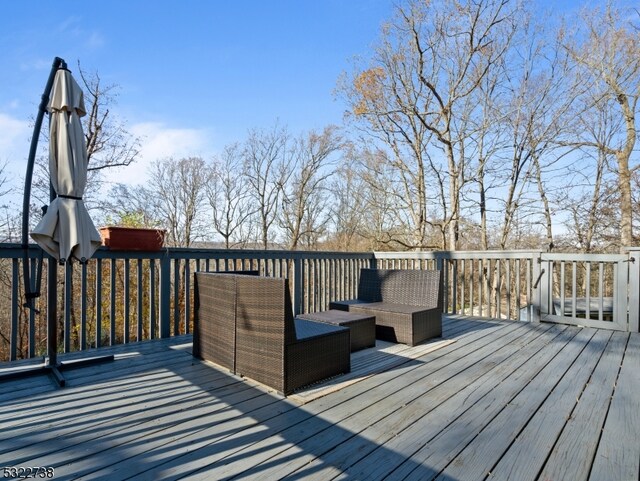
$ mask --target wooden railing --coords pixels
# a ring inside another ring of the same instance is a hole
[[[295,313],[311,312],[328,309],[329,301],[356,297],[360,267],[444,270],[444,306],[447,313],[535,322],[549,321],[638,332],[640,261],[640,248],[629,249],[627,254],[609,255],[547,254],[537,251],[497,251],[360,253],[166,248],[158,252],[111,251],[102,247],[88,263],[50,264],[59,271],[57,287],[59,350],[68,352],[189,333],[192,327],[193,301],[193,273],[200,270],[213,271],[258,270],[264,275],[290,278]],[[23,307],[22,250],[18,244],[0,244],[0,362],[44,356],[46,347],[47,271],[49,265],[45,260],[41,290],[43,294],[35,301],[39,314]],[[29,253],[34,258],[40,255],[40,250],[34,246]]]
[[[444,303],[446,312],[533,322],[543,321],[635,332],[639,332],[640,280],[640,248],[629,248],[625,254],[581,254],[563,253],[551,254],[538,251],[476,251],[375,253],[377,268],[437,268],[444,270]]]
[[[193,303],[192,273],[200,270],[215,271],[259,270],[262,275],[290,278],[295,313],[310,312],[327,309],[331,300],[356,297],[359,268],[373,266],[374,254],[367,253],[311,252],[167,248],[157,252],[99,250],[87,264],[68,263],[63,266],[45,261],[42,275],[41,296],[35,301],[38,313],[23,307],[22,250],[17,244],[0,244],[0,362],[43,356],[46,348],[47,270],[51,265],[58,270],[58,346],[62,353],[189,333],[192,325]],[[30,251],[30,257],[37,258],[41,253],[35,246]],[[32,278],[37,273],[33,267]]]
[[[447,313],[531,321],[535,320],[534,306],[535,290],[534,285],[539,275],[539,265],[536,261],[536,253],[521,251],[458,251],[448,252],[376,253],[377,268],[423,268],[443,270],[444,288],[444,305]]]

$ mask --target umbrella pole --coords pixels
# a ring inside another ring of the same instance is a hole
[[[35,122],[27,163],[23,201],[21,246],[23,250],[23,275],[25,286],[26,307],[34,310],[34,298],[39,296],[39,292],[34,292],[31,285],[29,271],[29,253],[28,255],[29,243],[28,235],[29,227],[29,217],[31,190],[35,158],[37,151],[37,146],[43,120],[47,107],[56,72],[61,68],[66,68],[66,64],[62,58],[55,57],[41,100]]]
[[[47,283],[47,344],[48,360],[47,365],[53,369],[56,369],[57,361],[57,272],[57,262],[55,258],[48,256]],[[55,377],[58,378],[58,375],[54,372]]]

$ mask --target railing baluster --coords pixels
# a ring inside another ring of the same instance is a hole
[[[68,353],[72,351],[71,340],[71,320],[73,297],[73,277],[72,262],[69,261],[64,264],[64,284],[65,282],[64,291],[64,332],[63,336],[64,344],[64,352]]]
[[[302,299],[304,294],[303,289],[303,281],[302,283],[303,271],[302,261],[300,257],[294,259],[294,296],[293,303],[294,315],[298,315],[302,313]]]
[[[566,265],[565,261],[561,261],[560,264],[560,308],[558,313],[555,314],[563,316],[565,315],[565,303],[566,281]]]
[[[315,259],[315,266],[316,270],[314,278],[314,308],[313,306],[314,313],[320,311],[320,303],[322,275],[322,264],[320,259]]]
[[[451,261],[452,271],[452,311],[455,315],[458,311],[457,302],[458,280],[457,270],[458,268],[458,263],[455,259]]]
[[[600,261],[599,266],[599,277],[598,284],[599,300],[598,319],[602,322],[604,318],[603,311],[603,300],[604,294],[603,296],[604,291],[603,287],[604,281],[604,263]]]
[[[149,330],[149,339],[156,339],[156,313],[155,304],[156,291],[155,270],[155,260],[150,258],[149,263]]]
[[[507,303],[507,319],[512,319],[511,314],[512,316],[511,309],[512,305],[511,304],[511,262],[508,258],[505,262],[505,280]]]
[[[516,320],[520,321],[521,320],[521,261],[519,257],[515,262],[516,276],[516,305],[517,315]]]
[[[110,296],[110,341],[109,345],[112,346],[116,344],[116,289],[117,291],[116,282],[116,273],[117,267],[115,258],[112,258],[110,265],[110,285],[111,289]]]
[[[191,278],[190,269],[190,264],[191,262],[188,258],[185,262],[184,271],[185,269],[184,284],[184,297],[185,301],[184,303],[185,307],[184,318],[184,330],[185,334],[190,334],[190,313],[191,309],[190,304],[190,276]]]
[[[449,293],[450,285],[450,274],[451,264],[449,259],[443,259],[444,275],[444,297],[443,304],[445,307],[445,313],[451,313],[450,306],[450,297]]]
[[[491,303],[492,297],[492,274],[491,276],[492,263],[490,258],[486,258],[487,266],[485,270],[486,276],[486,293],[487,313],[488,317],[493,317],[492,302]]]
[[[319,286],[318,306],[318,310],[320,311],[324,310],[324,303],[325,287],[327,280],[327,267],[325,259],[319,259],[320,271],[320,278],[318,288]]]
[[[173,326],[174,330],[173,334],[176,336],[180,334],[180,325],[179,327],[180,315],[179,309],[180,307],[180,303],[179,299],[180,295],[180,259],[174,259],[174,264],[173,269],[174,273],[173,280],[174,287],[173,292],[174,304],[173,315],[174,319],[174,324]]]
[[[29,309],[29,335],[28,357],[31,358],[35,357],[36,339],[36,331],[35,318],[36,314],[34,309]],[[31,267],[30,275],[32,279],[36,279],[36,266],[35,262],[32,262],[30,267]],[[19,288],[15,287],[16,293],[19,292]],[[14,286],[18,286],[15,283]],[[18,305],[19,308],[19,302]]]
[[[144,281],[143,276],[143,259],[138,259],[137,264],[137,324],[136,328],[137,336],[137,341],[143,340],[144,336],[144,323],[143,319],[144,301],[144,290],[143,285]]]
[[[578,274],[578,270],[576,261],[573,261],[572,265],[571,276],[571,284],[572,282],[571,291],[571,317],[576,318],[576,312],[577,294]]]
[[[169,338],[171,334],[171,263],[168,255],[165,254],[159,261],[159,265],[158,306],[158,318],[159,338]]]
[[[469,315],[473,316],[474,314],[475,301],[474,296],[475,271],[475,259],[470,259],[471,266],[470,267],[470,274],[469,285],[470,291],[469,295],[470,303],[470,310]]]
[[[96,348],[101,347],[102,343],[102,259],[97,259],[96,262],[96,330],[95,337],[96,335],[95,344]]]
[[[590,308],[591,292],[590,294],[591,288],[591,262],[585,261],[586,276],[585,287],[585,319],[590,319]]]
[[[13,361],[17,360],[17,344],[19,303],[19,292],[18,259],[14,258],[12,262],[12,282],[11,305],[11,320],[10,343],[10,353],[9,360]]]
[[[500,259],[496,259],[495,263],[496,273],[495,286],[496,284],[496,304],[497,318],[500,319],[502,314],[501,303],[502,299],[501,298],[501,284],[502,280],[501,275],[501,263]]]
[[[123,284],[123,290],[124,306],[123,310],[124,322],[123,343],[130,343],[130,261],[127,257],[124,261]]]
[[[533,311],[538,303],[537,300],[534,303],[534,294],[532,290],[532,277],[533,263],[536,262],[536,259],[527,260],[526,267],[526,291],[527,313],[527,318],[528,322],[533,322],[540,319],[537,319],[537,314],[533,312]]]
[[[640,249],[636,248],[629,248],[627,255],[628,267],[628,289],[629,317],[628,330],[631,332],[638,332],[640,329],[640,260],[638,256],[640,253]]]
[[[620,329],[629,330],[629,326],[628,315],[629,311],[627,303],[628,298],[627,293],[629,279],[628,278],[628,267],[624,259],[614,263],[614,278],[613,301],[613,321]]]
[[[83,262],[81,265],[81,295],[80,299],[81,307],[81,315],[80,338],[80,350],[87,350],[87,282],[87,262]]]
[[[464,315],[466,314],[466,308],[465,301],[466,303],[465,295],[466,273],[466,260],[462,258],[461,263],[462,270],[461,293],[461,314]]]
[[[483,307],[484,303],[483,292],[485,275],[484,274],[484,261],[481,257],[478,261],[479,265],[478,274],[478,291],[479,295],[478,299],[479,309],[479,316],[483,318]]]

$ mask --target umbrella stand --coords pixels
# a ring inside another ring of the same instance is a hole
[[[47,289],[48,293],[47,302],[47,358],[43,364],[25,369],[18,370],[0,375],[0,380],[20,378],[45,373],[51,374],[62,388],[66,383],[62,370],[115,360],[113,355],[101,356],[59,363],[57,359],[57,267],[58,261],[52,256],[47,253]],[[38,141],[44,115],[46,111],[56,73],[60,69],[67,69],[67,64],[62,58],[55,57],[52,67],[41,101],[36,119],[28,158],[23,203],[22,231],[23,269],[26,302],[24,306],[37,312],[34,305],[34,299],[40,296],[40,280],[42,269],[42,254],[38,270],[38,277],[34,287],[32,284],[29,271],[29,245],[28,238],[30,199],[32,180]],[[57,195],[54,189],[50,185],[50,202],[54,200]]]

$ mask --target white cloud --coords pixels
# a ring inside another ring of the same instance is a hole
[[[119,172],[108,173],[106,180],[110,182],[134,185],[144,183],[148,178],[151,165],[154,161],[171,157],[178,158],[192,156],[201,156],[206,158],[211,155],[213,149],[210,140],[210,133],[203,129],[192,129],[172,127],[162,123],[149,122],[132,125],[129,131],[135,136],[141,138],[141,147],[139,159]]]
[[[10,151],[20,144],[26,142],[26,136],[28,135],[29,127],[28,122],[20,120],[3,113],[0,113],[0,152]]]
[[[95,31],[90,34],[88,39],[87,42],[87,46],[92,49],[96,49],[104,46],[105,42],[105,40],[102,34],[98,32]]]
[[[28,156],[30,131],[30,126],[28,122],[16,118],[4,113],[0,113],[0,164],[8,160],[8,169],[14,173],[19,174],[23,173],[18,171],[24,166],[25,160]]]
[[[50,70],[52,65],[52,61],[39,58],[30,59],[22,60],[19,65],[19,69],[25,72]]]

